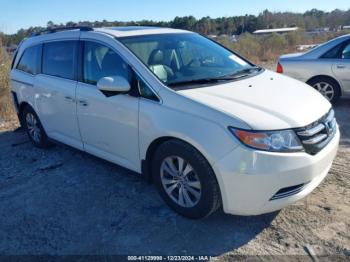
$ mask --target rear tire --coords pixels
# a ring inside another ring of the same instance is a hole
[[[325,77],[320,76],[315,78],[308,82],[308,84],[314,88],[322,94],[327,100],[333,104],[337,102],[341,95],[341,90],[339,85],[336,81],[331,78]]]
[[[26,106],[23,111],[21,116],[22,118],[22,122],[24,125],[24,127],[29,138],[33,145],[39,148],[46,148],[50,146],[51,145],[44,129],[43,128],[41,123],[37,115],[33,109],[29,106]]]
[[[208,162],[200,152],[190,145],[182,141],[173,139],[161,144],[156,151],[152,163],[152,173],[155,184],[163,200],[174,210],[183,216],[194,219],[202,218],[208,216],[217,210],[221,205],[221,200],[219,187],[214,173]]]

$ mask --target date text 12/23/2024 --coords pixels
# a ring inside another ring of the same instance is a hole
[[[190,255],[188,256],[179,256],[173,255],[165,256],[159,255],[151,256],[153,255],[150,255],[146,256],[128,256],[127,259],[129,261],[207,261],[211,260],[210,261],[216,260],[215,257],[207,256],[203,255],[195,256]]]

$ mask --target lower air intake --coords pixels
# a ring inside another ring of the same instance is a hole
[[[270,200],[275,200],[291,196],[296,194],[302,191],[306,183],[302,184],[300,184],[293,186],[283,188],[278,191]]]

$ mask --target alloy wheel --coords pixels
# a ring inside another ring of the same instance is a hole
[[[317,90],[329,101],[331,101],[333,98],[335,94],[335,92],[334,87],[330,84],[326,82],[318,82],[320,83],[316,83],[313,87]]]
[[[200,201],[201,195],[201,191],[202,187],[198,176],[192,166],[184,159],[178,156],[171,156],[164,159],[161,165],[160,171],[161,177],[161,181],[164,189],[168,196],[177,204],[183,207],[189,208],[194,206]]]
[[[26,114],[26,123],[29,135],[36,143],[40,143],[41,139],[41,130],[39,126],[39,123],[35,116],[30,112]]]

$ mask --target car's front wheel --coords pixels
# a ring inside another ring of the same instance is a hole
[[[218,209],[221,203],[220,190],[213,171],[206,159],[193,147],[188,144],[178,140],[171,140],[162,144],[157,150],[153,158],[152,168],[153,172],[154,180],[160,194],[166,203],[175,211],[184,216],[191,218],[201,218],[209,215]]]
[[[318,91],[329,101],[334,104],[339,98],[341,94],[339,85],[337,82],[330,78],[326,77],[318,77],[308,82],[308,84],[315,88]]]
[[[37,115],[33,109],[29,106],[28,106],[23,110],[22,117],[22,121],[25,125],[25,129],[29,138],[33,144],[37,147],[41,148],[45,148],[49,146],[51,144],[50,143],[47,136]]]

